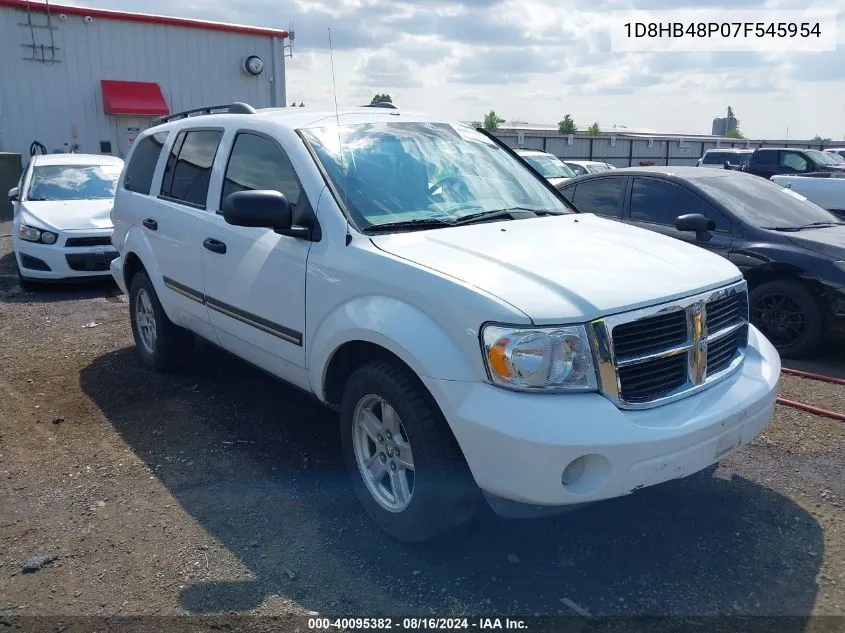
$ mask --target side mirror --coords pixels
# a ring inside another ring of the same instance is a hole
[[[8,191],[8,198],[10,202],[14,202],[19,201],[19,189],[18,187],[14,187]]]
[[[676,219],[676,229],[680,231],[693,231],[700,235],[716,229],[715,222],[700,213],[692,213],[679,216]]]
[[[222,214],[227,223],[237,226],[268,228],[280,233],[290,232],[292,225],[292,212],[291,207],[284,194],[277,191],[267,190],[246,190],[232,193],[223,201]]]

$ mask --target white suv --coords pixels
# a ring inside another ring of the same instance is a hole
[[[648,486],[701,471],[752,440],[771,419],[778,387],[781,360],[772,345],[748,321],[746,285],[738,269],[723,258],[675,239],[572,210],[558,192],[490,134],[422,114],[367,107],[318,112],[301,109],[258,110],[236,103],[229,112],[174,116],[143,132],[134,144],[118,186],[114,210],[114,279],[129,293],[131,325],[141,360],[163,371],[186,363],[196,334],[309,393],[340,413],[343,450],[356,493],[373,520],[397,539],[416,542],[443,533],[469,518],[483,498],[503,516],[522,516],[625,495]],[[708,219],[691,213],[684,221],[707,230]]]

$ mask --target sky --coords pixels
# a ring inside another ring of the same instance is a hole
[[[294,0],[75,0],[67,4],[221,21],[286,29],[292,22],[295,35],[292,58],[285,59],[287,99],[311,107],[333,107],[334,97],[329,48],[330,28],[338,104],[351,105],[367,104],[375,93],[388,93],[399,106],[461,120],[479,120],[492,108],[505,121],[554,124],[569,113],[581,129],[597,121],[602,129],[623,126],[669,133],[710,134],[713,117],[722,116],[731,105],[746,138],[795,139],[819,136],[845,141],[845,0],[670,0]],[[763,21],[769,9],[837,9],[837,51],[816,53],[778,52],[626,53],[612,52],[609,25],[610,10],[706,8],[755,10]]]

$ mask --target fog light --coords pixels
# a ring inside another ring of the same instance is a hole
[[[54,244],[57,239],[57,234],[49,231],[42,231],[41,236],[41,241],[46,244]]]
[[[598,493],[607,483],[610,477],[611,467],[609,460],[604,456],[596,454],[582,455],[570,462],[562,472],[561,481],[566,491],[574,495],[590,495]]]

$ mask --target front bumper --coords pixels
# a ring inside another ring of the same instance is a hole
[[[49,245],[22,240],[15,234],[13,238],[13,242],[17,263],[23,277],[29,280],[56,282],[87,278],[104,278],[110,276],[109,263],[118,254],[114,247],[106,243],[111,233],[111,229],[103,231],[70,231],[60,232],[57,243]],[[105,242],[91,246],[66,246],[69,240]]]
[[[752,441],[771,420],[777,396],[781,361],[774,347],[756,328],[750,327],[746,359],[736,374],[700,392],[670,404],[646,410],[621,410],[600,394],[535,394],[507,391],[488,384],[423,379],[439,403],[463,451],[476,482],[487,495],[522,504],[550,507],[583,504],[626,495],[639,489],[699,472]]]

